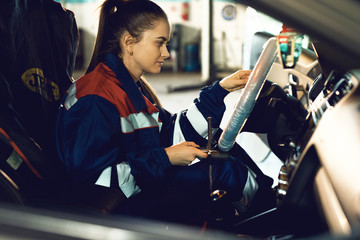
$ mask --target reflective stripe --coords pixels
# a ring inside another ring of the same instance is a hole
[[[161,129],[162,124],[163,123],[159,122],[159,112],[157,112],[150,114],[150,115],[146,113],[141,112],[139,113],[134,113],[129,115],[125,117],[121,117],[120,119],[122,132],[125,133],[130,133],[135,131],[135,130],[154,127],[159,127],[159,132]]]
[[[23,161],[19,154],[14,150],[13,151],[9,157],[6,161],[14,170],[17,170],[19,168]]]
[[[188,120],[199,135],[205,138],[209,137],[208,136],[208,130],[207,121],[194,103],[189,108],[186,115]],[[214,135],[218,129],[217,128],[213,128],[212,134]]]
[[[181,112],[179,112],[176,117],[175,123],[174,124],[173,139],[173,143],[172,143],[173,145],[185,141],[184,135],[183,134],[181,130],[180,123]]]
[[[76,103],[78,99],[76,97],[76,84],[72,84],[68,90],[67,93],[68,91],[68,96],[66,98],[64,105],[67,110],[68,110]]]
[[[193,127],[198,133],[200,135],[204,137],[208,136],[207,135],[207,122],[203,115],[202,114],[198,109],[197,106],[193,103],[189,108],[186,115],[189,121]]]
[[[120,188],[126,197],[128,198],[141,192],[141,190],[136,184],[136,182],[134,178],[131,174],[131,170],[129,164],[125,162],[122,162],[116,166],[117,171],[118,175],[118,183]],[[101,186],[110,187],[111,179],[111,166],[110,166],[103,171],[98,179],[95,184]]]
[[[95,184],[98,185],[108,187],[110,187],[111,179],[111,166],[107,168],[103,170],[103,171],[99,177]]]
[[[130,172],[131,172],[131,169],[128,163],[124,162],[121,163],[117,165],[118,177],[118,182],[120,187],[122,191],[125,195],[128,198],[141,192],[141,190],[136,184],[136,182],[133,176]]]
[[[239,201],[233,203],[237,210],[241,212],[245,212],[247,210],[250,205],[250,204],[254,198],[256,193],[258,189],[258,184],[256,180],[256,175],[252,170],[248,168],[248,174],[246,183],[243,190],[243,198]]]

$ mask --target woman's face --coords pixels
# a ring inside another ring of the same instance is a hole
[[[124,62],[130,72],[134,77],[138,79],[144,72],[155,73],[159,73],[163,64],[165,59],[169,57],[170,55],[167,49],[167,44],[169,40],[170,36],[170,28],[169,24],[167,20],[161,19],[156,23],[154,28],[149,30],[145,31],[141,40],[133,45],[132,51],[133,55],[128,57],[126,62]]]

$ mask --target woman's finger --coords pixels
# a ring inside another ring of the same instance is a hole
[[[199,148],[200,146],[193,142],[186,142],[186,145],[192,147]]]

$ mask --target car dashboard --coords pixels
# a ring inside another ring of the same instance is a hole
[[[359,87],[360,71],[356,70],[342,74],[333,70],[324,83],[322,89],[314,100],[310,101],[306,122],[298,134],[292,149],[279,173],[279,181],[277,189],[278,208],[291,209],[311,205],[311,215],[318,215],[326,221],[326,227],[331,232],[337,234],[351,234],[351,228],[359,223],[360,211],[360,191],[359,180],[360,164],[359,160],[360,152],[360,133],[358,121],[360,117],[360,91]],[[312,196],[316,203],[315,208],[309,199],[308,195]],[[313,88],[317,83],[315,80]]]

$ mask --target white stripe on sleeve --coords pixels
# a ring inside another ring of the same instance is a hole
[[[136,182],[134,178],[130,172],[131,170],[129,164],[125,162],[122,162],[116,166],[117,171],[118,175],[118,183],[120,188],[126,197],[128,198],[139,193],[141,190],[136,184]],[[101,186],[110,187],[111,179],[111,166],[110,166],[103,171],[98,179],[95,184]]]
[[[175,124],[174,124],[173,141],[173,145],[177,144],[181,142],[185,141],[185,138],[181,130],[180,124],[181,112],[179,112],[176,117]]]
[[[78,99],[76,97],[76,83],[75,83],[71,85],[67,92],[68,94],[68,96],[67,96],[64,104],[66,109],[68,110],[76,103]]]
[[[207,120],[203,117],[202,113],[198,110],[197,106],[193,103],[189,108],[186,115],[187,117],[187,118],[193,127],[197,132],[197,133],[203,137],[206,137],[208,132],[207,125]]]
[[[208,127],[207,120],[206,120],[198,109],[196,105],[193,103],[188,110],[186,115],[188,120],[199,135],[207,139],[208,135]],[[212,134],[214,135],[218,129],[219,128],[213,128]]]

